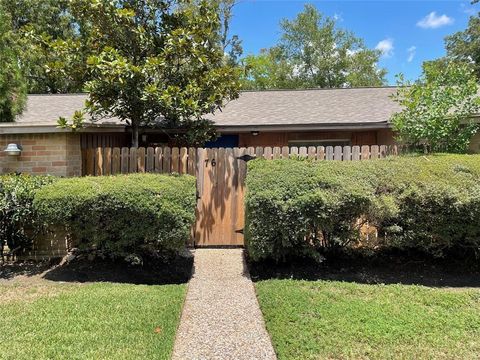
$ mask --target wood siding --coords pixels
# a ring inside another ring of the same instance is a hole
[[[349,139],[351,146],[362,145],[390,145],[394,144],[393,133],[390,129],[380,129],[382,130],[362,131],[334,131],[300,132],[260,132],[255,136],[250,133],[239,133],[239,147],[258,147],[256,146],[279,147],[288,146],[290,141],[308,141],[331,140],[342,140]]]

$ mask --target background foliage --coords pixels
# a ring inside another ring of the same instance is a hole
[[[0,2],[0,122],[10,122],[14,121],[16,115],[20,114],[25,106],[26,94],[26,86],[19,64],[19,56],[18,49],[15,48],[15,38],[9,23],[9,18]]]
[[[244,59],[245,73],[243,80],[243,87],[247,89],[298,88],[330,88],[368,86],[379,86],[385,84],[386,70],[378,67],[378,63],[381,53],[366,47],[363,40],[355,36],[352,32],[337,27],[336,21],[320,13],[314,5],[306,5],[304,11],[298,14],[296,18],[292,20],[284,19],[280,25],[282,34],[279,44],[269,49],[265,49],[258,55],[249,55]]]
[[[415,148],[421,147],[427,152],[439,152],[466,153],[471,139],[478,129],[478,123],[472,118],[472,114],[478,114],[480,107],[477,80],[471,67],[463,63],[453,62],[448,62],[444,64],[434,63],[426,63],[421,78],[414,83],[404,81],[403,76],[399,78],[397,93],[392,97],[404,109],[392,116],[392,123],[400,141]]]

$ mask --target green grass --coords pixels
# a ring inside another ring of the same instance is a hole
[[[269,280],[255,283],[260,305],[270,334],[279,359],[469,359],[478,358],[480,351],[480,290],[446,289],[399,285],[368,285],[349,283],[321,281],[315,282],[288,280]]]
[[[0,359],[166,359],[170,358],[176,331],[186,291],[186,285],[145,286],[103,283],[80,285],[43,283],[39,285],[25,286],[0,285],[0,342],[2,346],[0,353]]]

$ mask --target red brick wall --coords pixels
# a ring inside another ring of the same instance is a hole
[[[59,176],[81,176],[81,160],[80,135],[71,133],[51,133],[49,134],[8,134],[0,135],[0,171],[2,174],[15,172],[35,174],[47,174]],[[22,148],[22,152],[20,156],[8,156],[3,151],[9,143],[16,143]]]

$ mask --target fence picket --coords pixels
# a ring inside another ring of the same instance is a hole
[[[355,161],[361,160],[360,159],[360,147],[358,146],[353,146],[352,151],[352,160]]]
[[[270,147],[265,147],[264,151],[264,155],[263,155],[266,160],[271,160],[272,158],[272,148]]]
[[[343,161],[351,161],[352,157],[351,148],[350,146],[344,146],[343,151]]]
[[[334,158],[334,150],[332,146],[327,146],[326,149],[326,160],[333,160]]]
[[[125,147],[124,146],[121,150],[121,173],[124,174],[128,173],[129,169],[129,148]]]
[[[111,175],[112,166],[112,150],[110,147],[106,147],[103,151],[104,171],[104,175]]]
[[[300,147],[299,150],[299,156],[302,157],[307,157],[308,152],[307,147]]]
[[[121,167],[120,156],[120,148],[116,147],[114,149],[113,147],[112,158],[112,174],[115,175],[119,173],[120,173]]]
[[[317,149],[317,156],[316,160],[325,160],[325,150],[324,146],[318,146]]]
[[[163,150],[163,160],[162,173],[170,173],[171,171],[171,151],[172,149],[168,147],[165,147]]]
[[[136,148],[130,148],[129,165],[129,167],[128,172],[132,173],[137,172],[137,168],[138,164],[137,159],[137,155],[138,149]]]
[[[342,146],[335,146],[334,149],[334,160],[338,160],[340,161],[342,160],[343,152]]]
[[[143,147],[139,147],[137,150],[137,171],[143,173],[145,172],[145,148]]]
[[[179,162],[180,152],[178,147],[174,147],[173,149],[172,147],[171,158],[171,172],[178,173],[179,173]]]
[[[368,160],[370,156],[370,147],[367,145],[365,145],[361,147],[361,159],[364,160]]]
[[[371,145],[370,151],[371,155],[371,159],[378,159],[379,157],[379,146],[377,145],[373,145],[372,147]]]
[[[179,169],[179,173],[182,174],[186,174],[187,172],[187,166],[188,150],[186,147],[182,147],[181,149],[180,147],[180,156],[179,161],[180,159]]]
[[[100,147],[95,150],[95,166],[94,175],[99,176],[103,175],[103,149]]]
[[[193,175],[195,175],[196,157],[196,149],[194,148],[189,148],[188,151],[188,161],[187,159],[188,167],[188,174]]]
[[[380,158],[385,158],[387,155],[387,146],[385,145],[381,145],[380,148]]]
[[[163,158],[162,154],[163,150],[161,147],[156,147],[155,150],[155,157],[154,161],[155,171],[157,173],[162,173],[162,168]]]
[[[146,170],[146,172],[153,172],[154,170],[154,148],[150,147],[148,147],[147,150]]]
[[[263,157],[263,149],[264,151],[263,147],[256,147],[255,150],[255,154],[257,158]]]
[[[288,146],[284,146],[283,148],[282,146],[281,153],[281,157],[284,159],[288,159],[289,157],[290,152],[289,152],[290,150]]]
[[[273,150],[273,159],[280,159],[281,157],[281,148],[279,147],[274,147]]]

